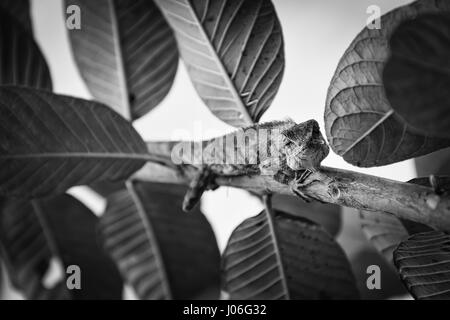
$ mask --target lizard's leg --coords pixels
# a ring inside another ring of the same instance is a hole
[[[214,183],[215,175],[213,174],[208,166],[203,166],[198,172],[194,178],[191,182],[184,198],[182,207],[183,211],[187,212],[193,209],[200,200],[202,195],[206,190],[210,189],[215,190],[218,186]]]
[[[299,178],[297,175],[299,174],[296,171],[296,180],[300,183],[304,183],[309,176],[314,172],[313,170],[305,169]]]
[[[292,191],[303,200],[308,203],[312,200],[316,200],[315,199],[305,194],[303,191],[304,188],[312,183],[319,180],[315,180],[307,182],[306,182],[308,178],[309,178],[311,174],[317,172],[317,170],[313,168],[309,168],[304,170],[302,174],[300,176],[298,171],[295,172],[295,177],[291,186]]]
[[[295,175],[294,179],[298,184],[300,183],[304,183],[304,182],[309,175],[310,174],[304,174],[310,171],[307,170],[304,170],[300,176],[299,171],[295,171]]]

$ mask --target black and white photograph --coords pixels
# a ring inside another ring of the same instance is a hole
[[[0,0],[0,300],[153,300],[148,308],[166,313],[167,319],[260,318],[278,317],[286,306],[301,309],[301,300],[450,300],[450,0]],[[295,300],[281,305],[273,300]],[[176,300],[166,306],[159,300]]]

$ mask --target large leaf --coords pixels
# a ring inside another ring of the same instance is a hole
[[[0,214],[0,240],[2,247],[2,253],[13,285],[22,292],[28,299],[120,299],[122,295],[122,283],[119,272],[98,243],[97,234],[98,218],[87,208],[77,200],[67,195],[61,195],[51,199],[27,201],[29,200],[1,199]],[[66,267],[74,264],[81,268],[81,290],[67,290],[66,281]],[[55,260],[62,263],[62,279],[51,287],[44,285],[50,267]]]
[[[373,245],[384,257],[387,261],[393,264],[393,252],[400,242],[408,238],[409,234],[405,227],[399,219],[392,215],[382,212],[360,211],[361,228],[368,239]]]
[[[34,41],[32,35],[25,29],[18,22],[5,12],[0,10],[0,85],[20,85],[50,90],[52,89],[52,85],[49,70],[45,60],[37,45]]]
[[[93,184],[92,183],[89,187],[94,191],[103,197],[106,198],[113,194],[113,193],[117,192],[126,188],[125,181],[112,182],[110,181],[100,181]]]
[[[343,251],[330,235],[319,226],[306,219],[275,211],[274,216],[269,216],[265,210],[255,217],[249,218],[242,223],[233,231],[223,255],[223,274],[224,290],[230,294],[231,299],[355,299],[359,296],[349,263]]]
[[[444,11],[450,11],[450,1],[421,0],[395,10],[381,17],[381,29],[370,29],[366,27],[355,39],[344,54],[331,81],[326,101],[325,120],[326,133],[331,146],[336,153],[344,157],[347,162],[359,166],[367,167],[384,165],[423,155],[450,145],[450,140],[433,138],[415,133],[393,110],[386,96],[382,80],[382,72],[386,61],[390,53],[388,42],[395,28],[402,22],[415,17],[420,14],[433,13]]]
[[[391,56],[384,69],[383,78],[387,96],[394,110],[410,125],[422,133],[441,137],[450,138],[450,12],[440,14],[432,14],[420,16],[413,20],[406,21],[399,26],[393,34],[389,42],[391,50]]]
[[[186,188],[176,185],[153,183],[136,182],[129,185],[129,189],[113,194],[109,199],[106,212],[102,219],[102,229],[106,247],[117,264],[124,278],[132,285],[140,299],[189,299],[200,298],[217,299],[219,295],[220,273],[220,255],[212,228],[201,212],[197,209],[188,215],[181,210],[183,198]]]
[[[99,103],[52,94],[48,92],[26,88],[8,87],[0,87],[0,194],[16,196],[40,196],[52,193],[61,193],[73,186],[88,184],[96,181],[125,179],[144,164],[147,157],[145,144],[142,139],[129,123],[109,108]]]
[[[450,192],[450,176],[436,176],[435,179],[437,186],[439,190],[437,191],[440,193]],[[422,186],[431,187],[430,178],[431,177],[419,177],[421,178],[416,178],[409,181],[407,182],[417,184]]]
[[[293,215],[306,218],[322,226],[328,233],[334,237],[336,237],[341,230],[342,220],[341,208],[339,206],[330,204],[324,204],[317,202],[307,203],[295,196],[277,194],[272,196],[272,205],[274,209]]]
[[[23,28],[32,34],[32,26],[29,0],[2,0],[0,3],[0,9],[6,12],[19,22]]]
[[[270,0],[241,0],[237,1],[223,0],[155,0],[162,10],[175,32],[182,57],[195,88],[212,113],[222,120],[234,126],[241,127],[257,122],[270,105],[279,87],[284,72],[284,48],[281,28],[274,8]]]
[[[406,241],[400,244],[394,253],[394,260],[403,281],[410,293],[417,299],[450,299],[450,236],[443,232],[433,231],[424,233],[417,234],[411,237]]]
[[[171,30],[165,21],[161,13],[152,0],[66,0],[66,5],[78,5],[81,10],[81,30],[72,30],[68,32],[70,38],[75,60],[86,83],[93,96],[99,101],[108,105],[127,118],[134,119],[141,117],[159,104],[169,91],[172,85],[178,67],[178,50]]]
[[[450,148],[445,148],[447,149],[440,150],[431,154],[426,155],[422,157],[415,159],[415,163],[416,167],[417,175],[422,177],[427,176],[434,174],[440,176],[450,176]]]
[[[413,234],[432,230],[432,229],[424,225],[410,221],[399,219],[392,215],[381,212],[360,211],[361,226],[368,239],[374,246],[384,257],[388,262],[393,263],[393,252],[399,244]]]
[[[361,227],[368,239],[374,246],[385,258],[388,262],[393,263],[393,252],[401,242],[405,240],[411,235],[418,233],[432,231],[432,228],[416,222],[404,219],[400,219],[388,213],[367,211],[360,211]],[[417,184],[423,186],[430,187],[429,178],[416,178],[407,182],[410,183]],[[437,180],[443,188],[447,188],[450,180],[446,178],[438,178]]]

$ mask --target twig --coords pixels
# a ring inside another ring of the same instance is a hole
[[[437,195],[432,188],[392,180],[335,168],[323,167],[319,172],[311,174],[307,181],[314,181],[302,190],[306,195],[323,202],[371,211],[379,211],[392,214],[399,218],[407,219],[428,225],[444,231],[450,231],[450,197],[448,193]],[[198,170],[194,167],[189,165],[181,165],[174,169],[174,165],[170,159],[170,150],[173,143],[158,143],[159,148],[154,148],[153,144],[149,144],[149,152],[160,159],[165,158],[166,164],[147,163],[143,168],[134,175],[133,179],[148,181],[182,184],[188,184]],[[220,186],[227,186],[239,188],[261,194],[272,193],[294,195],[289,184],[283,184],[274,180],[272,176],[255,175],[251,176],[225,177],[216,177],[216,183]]]

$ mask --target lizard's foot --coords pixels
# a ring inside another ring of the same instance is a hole
[[[303,189],[315,181],[306,182],[306,181],[310,176],[313,172],[313,171],[307,169],[300,175],[299,175],[297,170],[295,173],[295,177],[291,186],[291,189],[293,193],[294,193],[303,200],[308,203],[313,200],[315,200],[315,199],[307,195],[303,192]]]
[[[295,178],[296,184],[306,185],[305,184],[305,182],[309,176],[313,173],[313,171],[308,169],[305,169],[301,175],[299,177],[297,170],[295,173]]]

